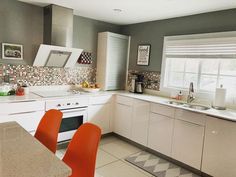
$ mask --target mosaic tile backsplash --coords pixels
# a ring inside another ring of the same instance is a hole
[[[159,91],[160,87],[160,72],[152,71],[143,71],[129,70],[128,73],[128,88],[132,87],[131,86],[132,74],[134,73],[138,73],[144,75],[144,88],[154,90]]]
[[[63,68],[41,67],[37,67],[26,65],[19,65],[1,64],[0,62],[0,83],[6,79],[6,77],[9,79],[10,83],[17,83],[17,81],[20,81],[27,82],[29,86],[39,86],[60,85],[66,85],[74,83],[80,83],[86,80],[91,83],[95,83],[96,69],[91,67],[83,67],[83,66],[72,68]]]

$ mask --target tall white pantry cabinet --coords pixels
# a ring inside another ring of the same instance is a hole
[[[97,76],[96,80],[100,85],[103,91],[104,90],[118,90],[125,89],[126,82],[127,76],[127,67],[128,63],[129,51],[130,37],[128,36],[113,33],[109,32],[101,32],[103,33],[98,33],[98,39],[97,60]]]

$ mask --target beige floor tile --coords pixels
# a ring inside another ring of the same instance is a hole
[[[101,167],[110,163],[118,160],[118,159],[111,155],[100,149],[99,148],[97,155],[96,164],[96,168],[97,168]]]
[[[141,151],[140,149],[121,140],[116,140],[116,141],[102,145],[99,147],[103,150],[108,153],[109,153],[114,156],[120,159],[124,158],[130,155],[138,152]]]
[[[63,153],[59,150],[56,151],[56,156],[61,159],[63,158],[64,154],[65,153]]]
[[[113,136],[110,136],[102,138],[100,142],[100,146],[106,144],[119,140],[117,137]]]
[[[147,177],[146,175],[138,170],[127,164],[121,161],[117,161],[97,169],[96,172],[96,177]]]

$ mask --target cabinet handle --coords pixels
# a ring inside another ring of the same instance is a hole
[[[13,101],[8,104],[17,103],[32,102],[35,102],[37,100],[28,100],[22,101],[18,100],[20,101]]]
[[[38,111],[29,111],[27,112],[15,113],[8,114],[11,115],[18,115],[25,114],[34,113]]]
[[[115,104],[126,106],[131,107],[131,105],[124,104],[122,103],[118,103],[118,102]]]

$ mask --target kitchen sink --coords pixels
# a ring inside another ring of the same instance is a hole
[[[175,105],[183,105],[185,103],[174,101],[167,101],[168,104]]]
[[[201,105],[196,105],[186,104],[182,106],[184,107],[197,110],[206,110],[211,109],[209,107]]]

